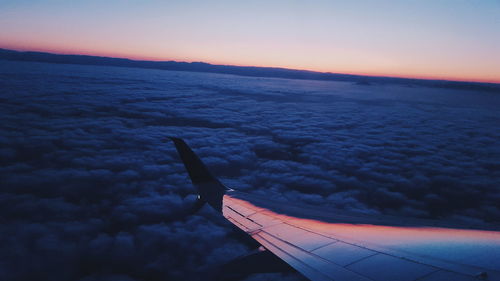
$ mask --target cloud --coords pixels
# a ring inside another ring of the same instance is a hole
[[[282,200],[370,212],[433,218],[500,222],[498,183],[500,179],[498,133],[500,99],[488,93],[447,90],[384,84],[358,85],[345,82],[302,81],[103,67],[4,62],[0,66],[0,119],[0,175],[2,186],[0,193],[0,274],[7,280],[47,279],[60,280],[202,280],[219,265],[247,252],[251,246],[243,241],[229,223],[206,206],[196,215],[187,215],[197,195],[168,137],[174,135],[184,138],[223,182],[234,188]],[[301,276],[290,274],[264,274],[252,276],[246,280],[299,280]]]

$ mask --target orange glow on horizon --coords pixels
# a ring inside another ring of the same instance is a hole
[[[462,76],[456,75],[448,75],[442,74],[430,75],[413,71],[409,69],[397,72],[393,71],[386,71],[366,70],[367,66],[356,66],[340,68],[334,68],[327,66],[312,67],[307,65],[288,63],[279,63],[251,62],[247,59],[238,59],[232,60],[201,57],[192,59],[180,56],[170,56],[156,53],[148,54],[132,54],[126,51],[106,51],[94,50],[90,48],[77,48],[79,49],[49,46],[29,47],[25,44],[2,44],[0,48],[9,49],[19,51],[26,51],[43,52],[66,55],[84,55],[106,57],[130,59],[130,60],[163,61],[194,62],[201,62],[218,65],[247,66],[262,67],[281,68],[303,70],[307,71],[333,73],[366,76],[385,77],[432,80],[458,81],[463,82],[500,83],[500,78],[490,77],[482,77],[470,74]]]

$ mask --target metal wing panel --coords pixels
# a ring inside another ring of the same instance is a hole
[[[239,226],[238,227],[245,231],[250,231],[261,228],[263,226],[254,222],[248,219],[233,210],[232,207],[223,207],[223,212],[226,218],[227,218],[234,223],[235,223]]]
[[[398,280],[405,281],[410,281],[418,279],[437,271],[439,270],[428,265],[421,264],[380,253],[345,266],[349,269],[365,276],[369,276],[376,281]]]
[[[313,253],[326,259],[334,263],[342,266],[346,266],[355,262],[373,255],[377,254],[377,252],[342,242],[339,241],[325,246],[312,251]]]
[[[323,259],[284,241],[263,231],[256,234],[253,237],[265,247],[291,265],[311,280],[322,280],[367,281],[371,280],[344,268],[331,263]]]
[[[308,278],[312,280],[319,281],[327,281],[332,280],[327,276],[309,266],[294,255],[302,256],[300,252],[298,253],[292,249],[289,248],[289,245],[274,242],[270,239],[266,239],[265,235],[261,234],[256,234],[251,236],[268,250],[286,262],[301,273]]]
[[[253,196],[238,192],[228,192],[223,199],[223,215],[230,220],[238,222],[237,226],[250,235],[265,247],[311,280],[434,280],[469,280],[482,272],[487,272],[488,280],[500,280],[496,256],[500,257],[500,232],[483,233],[471,230],[442,229],[425,227],[421,228],[352,224],[344,223],[350,215],[341,215],[343,224],[327,221],[304,219],[288,215],[286,207],[276,211],[279,203],[273,202],[269,204],[255,204]],[[458,242],[470,241],[469,245],[490,245],[490,251],[483,251],[459,247],[459,256],[450,260],[445,257],[453,256],[453,252],[436,257],[428,254],[428,248],[434,249],[434,245],[454,246],[448,240]],[[361,218],[356,218],[356,224],[364,220]],[[259,198],[258,203],[262,203],[266,201]],[[300,210],[307,215],[308,210]],[[317,212],[310,213],[317,217]],[[484,259],[478,261],[473,258]]]
[[[258,221],[263,227],[267,227],[281,223],[282,223],[282,221],[274,217],[270,212],[264,210],[249,216],[247,218],[253,221]]]
[[[443,270],[432,273],[418,281],[449,281],[478,281],[478,278],[473,277],[455,273],[447,271],[441,271]]]
[[[337,241],[337,240],[308,231],[293,226],[285,223],[279,224],[263,228],[265,232],[270,234],[291,244],[295,245],[300,248],[307,251],[312,251],[316,249],[327,245]]]

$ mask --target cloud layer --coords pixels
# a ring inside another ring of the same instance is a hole
[[[103,67],[3,62],[0,66],[0,179],[0,275],[3,280],[202,280],[219,265],[247,252],[251,246],[243,242],[229,224],[207,207],[192,216],[186,215],[195,200],[194,190],[168,136],[173,135],[184,138],[223,182],[231,187],[249,192],[266,194],[277,199],[370,212],[433,218],[500,222],[498,183],[500,179],[500,131],[500,96],[495,93],[408,87],[401,85],[357,85],[345,82],[300,81],[264,78],[248,78],[224,75]],[[255,275],[247,280],[299,280],[299,275]]]

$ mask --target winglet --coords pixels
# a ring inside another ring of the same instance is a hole
[[[219,180],[212,175],[200,159],[182,139],[174,137],[169,137],[174,143],[178,153],[189,175],[192,182],[197,188],[201,198],[218,211],[222,212],[222,198],[225,192],[226,188]]]

